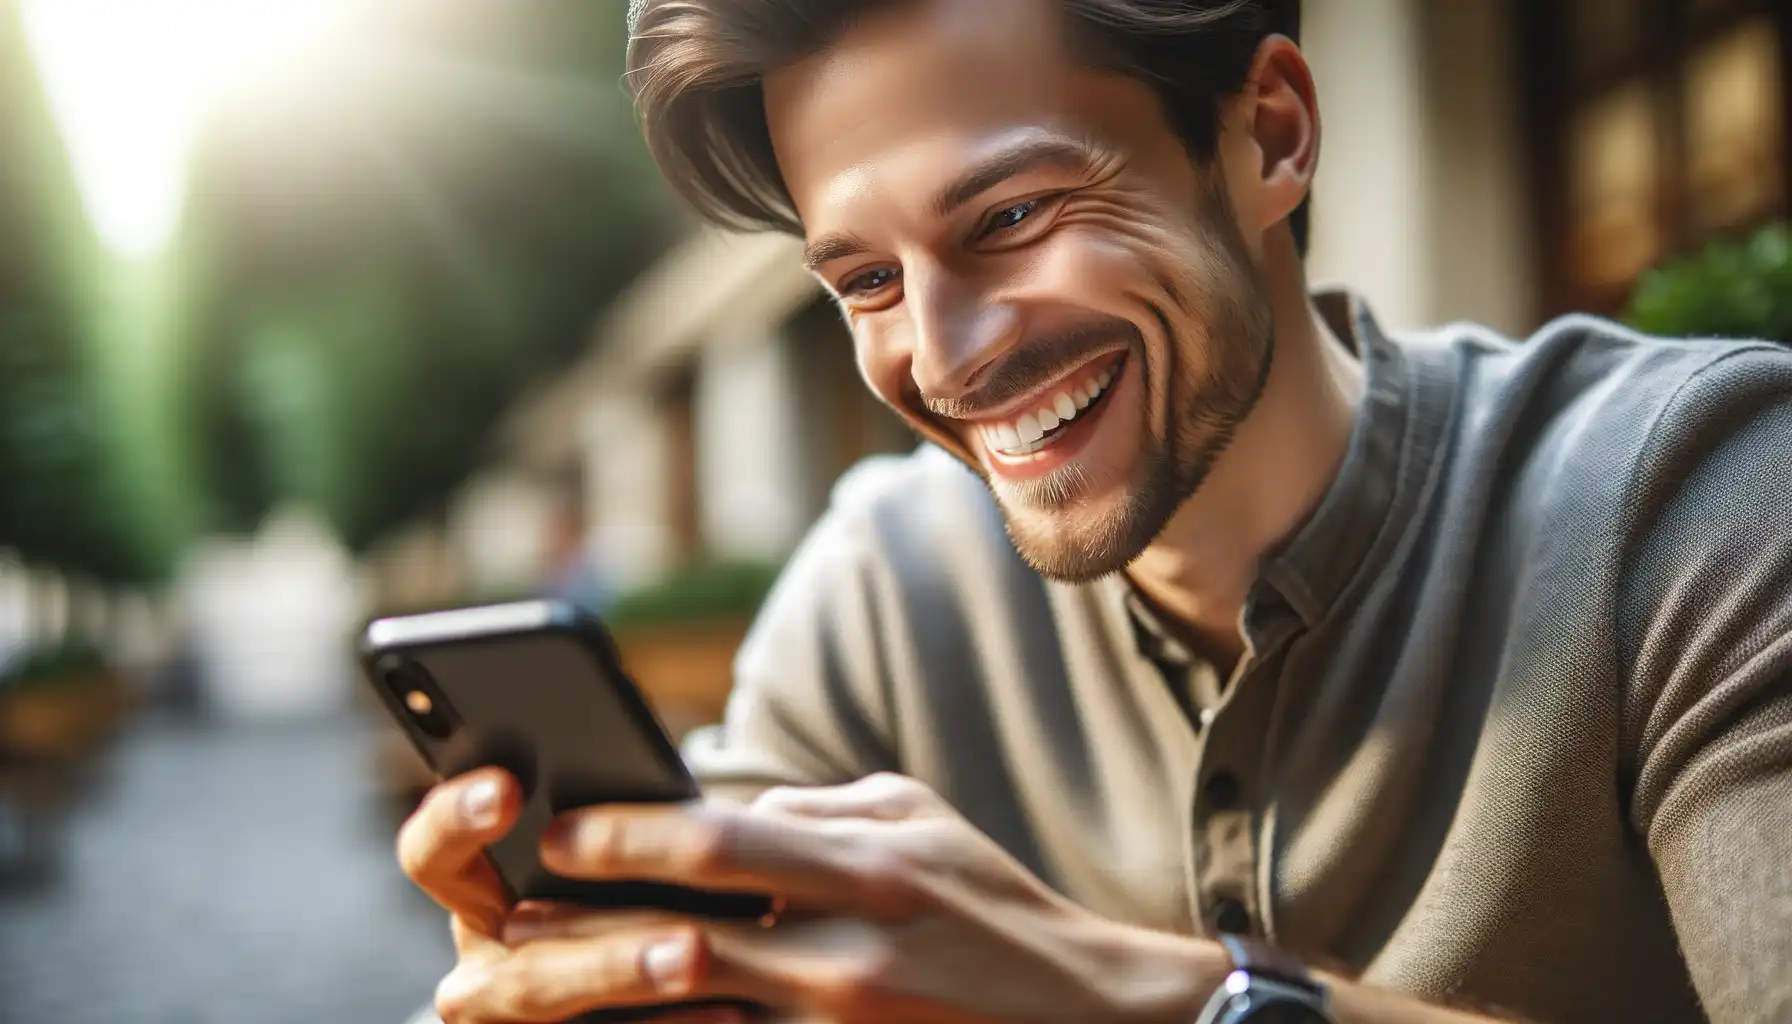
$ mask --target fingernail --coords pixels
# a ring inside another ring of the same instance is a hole
[[[499,789],[495,780],[483,779],[468,786],[462,793],[460,800],[460,808],[465,824],[476,829],[486,829],[496,825],[499,817]]]
[[[660,939],[642,953],[641,959],[643,970],[655,987],[662,989],[677,988],[685,982],[693,958],[690,939],[683,937]]]

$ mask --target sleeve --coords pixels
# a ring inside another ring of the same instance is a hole
[[[888,682],[878,610],[881,559],[873,520],[857,495],[874,467],[861,467],[842,480],[830,509],[801,544],[772,591],[735,659],[733,688],[722,724],[691,733],[683,752],[707,795],[746,802],[770,787],[844,784],[877,772],[899,770],[890,739]]]
[[[1638,520],[1620,594],[1621,664],[1629,665],[1623,710],[1630,818],[1656,865],[1681,947],[1707,1013],[1714,1022],[1792,1020],[1792,356],[1775,349],[1738,349],[1709,364],[1680,388],[1652,429],[1635,491]]]

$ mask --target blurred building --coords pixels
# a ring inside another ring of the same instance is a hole
[[[1792,170],[1786,158],[1792,12],[1774,0],[1320,0],[1306,4],[1305,44],[1319,82],[1325,131],[1310,268],[1315,283],[1346,283],[1367,295],[1385,322],[1398,329],[1469,318],[1517,335],[1568,309],[1617,313],[1639,273],[1678,250],[1785,214]],[[862,455],[907,447],[913,442],[858,381],[850,339],[817,284],[800,269],[793,240],[700,232],[652,268],[598,322],[587,359],[520,405],[503,433],[506,460],[462,495],[459,536],[441,538],[416,578],[451,564],[477,567],[492,582],[537,574],[559,508],[576,498],[589,527],[585,551],[619,586],[649,578],[682,561],[706,556],[778,558],[788,551],[822,507],[833,478]]]

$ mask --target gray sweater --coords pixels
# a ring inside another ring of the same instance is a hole
[[[710,790],[741,797],[775,784],[829,784],[888,769],[923,779],[1060,892],[1111,917],[1189,934],[1243,929],[1396,990],[1545,1021],[1792,1021],[1792,354],[1764,344],[1650,340],[1588,317],[1562,320],[1520,345],[1468,326],[1392,341],[1361,307],[1329,296],[1321,305],[1368,365],[1368,387],[1338,479],[1299,533],[1264,564],[1241,621],[1250,652],[1222,685],[1139,615],[1120,576],[1081,587],[1043,582],[1011,550],[994,503],[976,477],[936,449],[867,465],[850,475],[785,574],[741,654],[727,723],[690,741],[688,755]]]

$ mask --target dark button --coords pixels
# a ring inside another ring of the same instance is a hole
[[[1241,786],[1236,776],[1227,770],[1218,770],[1208,777],[1204,787],[1205,797],[1210,808],[1217,810],[1230,810],[1239,806],[1241,795]]]
[[[1246,934],[1251,930],[1252,922],[1249,912],[1239,900],[1226,896],[1215,903],[1212,918],[1215,929],[1220,932],[1234,934]]]

